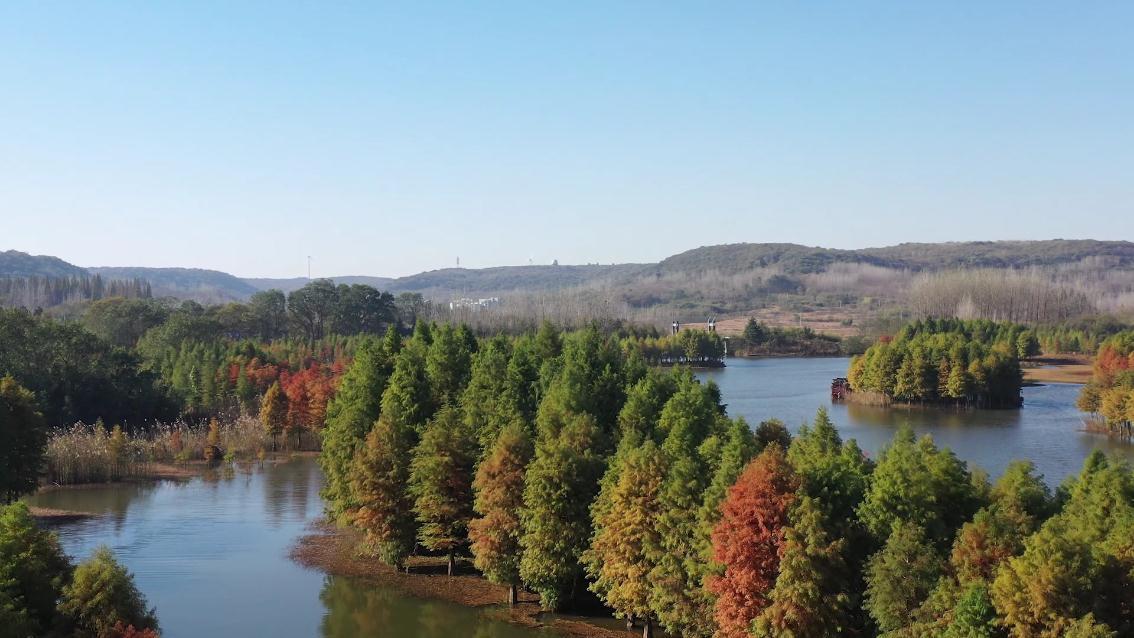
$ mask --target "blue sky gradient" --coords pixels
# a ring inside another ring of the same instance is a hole
[[[514,2],[450,3],[11,2],[0,10],[0,247],[56,255],[80,265],[206,266],[245,276],[303,276],[310,253],[315,275],[401,275],[460,263],[469,267],[515,264],[651,261],[700,245],[742,241],[781,241],[849,248],[913,241],[1064,238],[1134,239],[1134,3],[779,3]]]

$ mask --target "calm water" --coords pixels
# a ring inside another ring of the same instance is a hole
[[[952,448],[959,457],[996,475],[1013,459],[1031,459],[1052,485],[1079,471],[1084,458],[1095,448],[1134,459],[1134,446],[1082,431],[1081,413],[1073,406],[1081,385],[1055,384],[1023,388],[1024,407],[1018,410],[964,410],[928,408],[904,408],[890,409],[850,404],[831,404],[829,396],[830,379],[846,375],[849,358],[824,358],[820,359],[729,359],[728,368],[698,372],[699,377],[717,381],[731,416],[743,416],[754,426],[761,421],[775,416],[795,431],[801,423],[812,420],[818,407],[825,406],[844,439],[855,438],[863,449],[874,455],[890,440],[899,425],[910,424],[918,434],[930,433],[940,446]]]
[[[185,482],[162,482],[149,485],[118,485],[41,493],[30,501],[39,506],[98,513],[99,517],[55,527],[67,552],[84,557],[97,545],[105,542],[134,573],[139,587],[157,609],[164,636],[171,638],[210,636],[214,638],[260,636],[308,638],[322,635],[330,638],[419,636],[426,637],[528,638],[549,633],[520,627],[492,618],[492,610],[478,610],[443,602],[419,600],[348,578],[330,577],[297,565],[288,558],[288,550],[323,507],[318,495],[322,475],[313,458],[288,461],[252,471],[229,471]]]
[[[228,637],[264,636],[305,638],[474,636],[480,638],[527,638],[550,633],[517,627],[494,618],[494,609],[478,610],[441,602],[419,600],[352,579],[328,577],[290,562],[287,554],[294,541],[321,512],[319,469],[312,459],[298,459],[249,471],[228,471],[182,483],[162,482],[145,485],[117,485],[43,493],[31,500],[39,506],[97,513],[100,517],[56,526],[67,552],[84,558],[96,544],[108,544],[135,574],[139,585],[156,607],[166,636],[173,638],[197,636]],[[744,416],[753,424],[773,416],[794,427],[812,418],[817,407],[827,406],[845,438],[854,437],[873,454],[890,438],[898,425],[907,422],[955,450],[963,458],[996,474],[1013,458],[1032,458],[1052,483],[1076,471],[1085,456],[1095,445],[1134,457],[1131,448],[1082,431],[1073,403],[1078,386],[1052,385],[1025,389],[1025,408],[1015,411],[884,410],[859,406],[829,406],[829,379],[845,374],[847,359],[736,360],[725,369],[700,373],[719,382],[731,414]]]

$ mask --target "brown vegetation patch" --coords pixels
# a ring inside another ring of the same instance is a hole
[[[1091,379],[1093,372],[1092,358],[1084,355],[1061,355],[1057,356],[1031,358],[1022,362],[1025,383],[1067,383],[1082,384],[1086,383]]]
[[[540,613],[537,595],[520,590],[518,604],[510,608],[503,604],[507,597],[507,588],[487,581],[464,562],[459,563],[458,574],[450,577],[445,574],[445,558],[414,556],[409,561],[410,573],[397,570],[372,557],[360,556],[356,550],[360,537],[357,531],[321,523],[314,525],[314,533],[300,537],[289,556],[299,564],[334,575],[352,577],[383,586],[389,586],[417,598],[438,599],[473,607],[491,608],[491,613],[506,621],[529,627],[548,627],[563,635],[581,638],[601,638],[624,637],[627,633],[598,626],[585,621]]]
[[[88,519],[99,515],[92,513],[50,508],[36,507],[28,507],[33,518],[43,521],[58,522],[68,522]]]
[[[716,324],[717,332],[723,335],[730,336],[738,335],[742,333],[750,317],[754,317],[763,324],[779,328],[796,328],[807,327],[818,333],[841,337],[858,336],[861,332],[859,325],[866,317],[865,313],[851,311],[847,309],[833,310],[817,310],[798,313],[774,306],[766,308],[754,310],[739,316],[733,316],[717,319]],[[686,326],[694,328],[704,328],[704,323],[687,323]]]

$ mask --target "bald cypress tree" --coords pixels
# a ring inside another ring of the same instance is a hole
[[[337,392],[327,407],[326,427],[322,434],[322,447],[319,459],[326,478],[323,497],[331,516],[336,518],[355,506],[349,499],[349,469],[353,457],[381,412],[381,398],[392,369],[391,355],[384,344],[373,338],[363,338],[356,352],[350,367],[340,381]]]
[[[364,444],[356,452],[349,476],[351,499],[358,506],[353,515],[353,521],[365,534],[364,549],[376,555],[388,565],[402,567],[413,550],[416,532],[412,498],[409,492],[410,460],[415,440],[415,433],[408,424],[398,422],[388,415],[382,414],[366,438]]]
[[[288,408],[287,398],[277,380],[268,389],[262,398],[259,417],[263,430],[272,440],[273,449],[275,449],[278,436],[282,431],[287,420]]]
[[[520,417],[520,411],[509,391],[508,380],[509,346],[505,338],[499,337],[488,341],[473,357],[472,370],[469,382],[461,396],[461,403],[465,424],[476,437],[480,447],[486,454],[495,441],[499,432],[507,425]]]
[[[761,638],[778,638],[785,635],[800,638],[823,638],[845,634],[851,628],[854,599],[849,595],[852,575],[844,560],[846,540],[832,537],[828,532],[824,512],[814,499],[804,496],[791,514],[792,525],[786,531],[775,584],[768,596],[770,605],[761,612],[754,624],[754,635]]]
[[[531,438],[526,429],[518,422],[502,428],[484,461],[480,463],[473,484],[475,497],[474,508],[477,515],[469,524],[469,535],[475,566],[492,582],[509,586],[509,603],[516,602],[517,587],[520,583],[521,535],[522,531],[520,512],[523,505],[524,475],[533,453]]]
[[[657,444],[648,440],[642,445],[631,435],[626,437],[615,462],[618,466],[617,476],[612,485],[605,485],[610,498],[601,506],[592,508],[594,531],[591,546],[584,555],[584,562],[592,581],[590,587],[620,618],[642,618],[645,624],[644,635],[650,635],[651,550],[661,544],[656,522],[661,511],[660,492],[665,473],[665,458]]]
[[[539,595],[544,609],[557,609],[573,599],[580,585],[583,573],[580,560],[589,542],[591,531],[589,507],[594,497],[603,467],[603,459],[596,451],[600,444],[601,434],[592,416],[583,414],[569,417],[558,431],[542,435],[537,442],[535,456],[526,473],[521,518],[523,532],[520,540],[523,552],[520,568],[521,579]]]
[[[446,553],[448,557],[448,574],[453,575],[456,552],[466,545],[468,524],[473,515],[472,476],[477,453],[475,439],[462,422],[459,410],[447,404],[427,423],[421,441],[414,449],[410,469],[409,491],[414,500],[414,510],[418,524],[418,540],[427,549]]]
[[[714,612],[718,635],[727,638],[741,638],[748,635],[751,624],[768,606],[779,568],[781,552],[784,544],[790,509],[794,503],[799,482],[779,446],[771,446],[765,450],[746,467],[722,504],[722,516],[712,534],[714,560],[723,566],[722,574],[708,578],[707,586],[717,597]]]

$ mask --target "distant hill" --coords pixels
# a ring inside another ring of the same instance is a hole
[[[52,256],[32,255],[14,250],[0,251],[0,277],[81,277],[88,274],[87,270]]]
[[[141,278],[151,283],[153,297],[173,297],[195,300],[204,303],[218,303],[245,300],[259,289],[236,277],[220,271],[190,268],[101,267],[87,268],[87,272],[101,274],[104,278],[119,279]]]
[[[858,263],[899,270],[928,271],[964,268],[1022,268],[1036,266],[1055,266],[1078,262],[1091,257],[1109,259],[1115,266],[1128,267],[1134,265],[1134,243],[1124,241],[1058,240],[924,243],[904,243],[896,246],[850,250],[811,247],[794,244],[742,243],[702,247],[667,258],[657,265],[662,271],[735,273],[758,268],[777,267],[787,274],[803,274],[824,272],[832,263]]]
[[[243,281],[258,290],[276,289],[287,293],[301,288],[312,280],[304,277],[296,278],[242,278]],[[369,285],[383,291],[392,290],[391,286],[394,279],[381,277],[359,276],[336,276],[331,279],[337,284],[360,284]]]
[[[1089,287],[1095,300],[1128,307],[1134,295],[1134,243],[1125,241],[1047,240],[937,243],[909,243],[893,246],[850,250],[777,243],[744,243],[699,247],[650,264],[508,266],[478,269],[446,268],[398,278],[363,276],[332,277],[336,283],[364,283],[392,293],[417,292],[440,302],[459,297],[499,296],[514,299],[526,295],[568,294],[579,309],[582,302],[620,305],[632,309],[657,308],[674,315],[743,312],[773,303],[806,309],[854,303],[856,299],[880,299],[903,303],[917,273],[977,268],[1000,269],[1041,269],[1054,280]],[[289,293],[308,283],[308,279],[241,278],[219,271],[202,269],[111,267],[81,268],[54,257],[29,255],[16,251],[0,252],[0,277],[64,277],[98,273],[105,279],[145,279],[156,297],[170,296],[210,303],[245,300],[259,290],[275,288]]]

